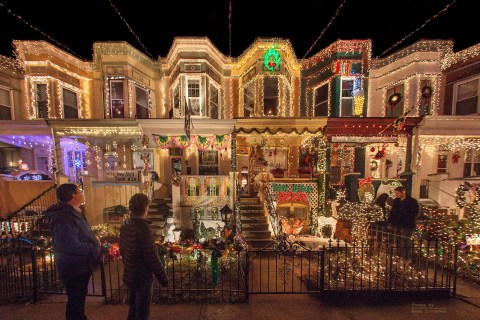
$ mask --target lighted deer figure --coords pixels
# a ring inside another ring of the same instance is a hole
[[[322,238],[327,238],[323,233],[323,228],[326,226],[330,226],[331,230],[330,239],[333,239],[333,237],[335,233],[337,220],[333,217],[318,216],[318,221],[317,234]]]

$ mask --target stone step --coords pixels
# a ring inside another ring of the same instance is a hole
[[[240,205],[240,209],[242,210],[257,209],[263,209],[264,207],[264,205],[263,204],[259,204],[257,205]]]
[[[255,223],[249,222],[244,222],[246,223],[242,223],[242,230],[249,231],[261,231],[268,230],[268,223],[258,222],[253,222]]]
[[[269,230],[263,231],[248,231],[242,230],[242,233],[246,241],[247,241],[250,239],[271,239],[271,233]]]
[[[267,247],[267,246],[269,247],[275,242],[271,239],[249,239],[251,240],[246,240],[247,246],[248,244],[249,249],[259,249]]]

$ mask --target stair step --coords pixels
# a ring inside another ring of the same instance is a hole
[[[248,241],[248,239],[271,239],[271,233],[269,230],[263,231],[248,231],[242,230],[242,233],[246,241]]]
[[[242,230],[249,231],[259,231],[268,230],[268,223],[262,223],[258,222],[256,223],[248,222],[244,222],[246,223],[242,223]]]

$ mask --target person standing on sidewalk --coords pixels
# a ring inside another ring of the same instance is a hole
[[[82,320],[87,319],[85,312],[85,304],[89,281],[92,275],[93,270],[101,264],[102,258],[102,253],[99,241],[93,232],[80,208],[84,201],[83,191],[76,185],[71,183],[67,183],[59,186],[56,191],[58,203],[48,208],[44,213],[48,220],[51,233],[55,258],[55,266],[65,286],[68,299],[66,306],[66,320]]]
[[[120,253],[123,260],[124,268],[123,281],[128,288],[129,310],[127,320],[144,320],[149,319],[151,302],[153,291],[153,275],[157,278],[161,285],[165,287],[168,285],[168,279],[164,267],[161,262],[150,225],[150,221],[146,220],[149,204],[149,199],[145,194],[141,193],[134,194],[129,202],[129,209],[132,216],[121,226],[120,233]]]
[[[413,243],[411,239],[416,227],[416,220],[419,214],[419,205],[417,200],[406,194],[406,190],[402,185],[394,189],[396,197],[393,202],[390,214],[388,220],[389,225],[394,229],[397,235],[396,243],[405,258],[411,258],[412,252],[412,247]]]

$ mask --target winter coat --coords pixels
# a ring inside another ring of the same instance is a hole
[[[390,215],[388,221],[393,227],[398,228],[409,229],[414,230],[416,227],[416,220],[419,213],[419,205],[417,200],[409,196],[408,196],[403,200],[398,198],[394,199]]]
[[[124,269],[123,282],[130,288],[135,288],[144,282],[153,280],[153,274],[163,286],[168,286],[168,281],[164,267],[161,262],[158,254],[158,250],[155,244],[152,231],[150,227],[150,221],[140,218],[133,217],[125,222],[121,227],[120,232],[120,253],[123,259]]]
[[[63,203],[58,203],[48,208],[44,213],[48,220],[52,238],[56,269],[64,280],[72,279],[80,275],[91,272],[100,265],[102,258],[102,251],[98,240],[83,215],[70,205]]]

